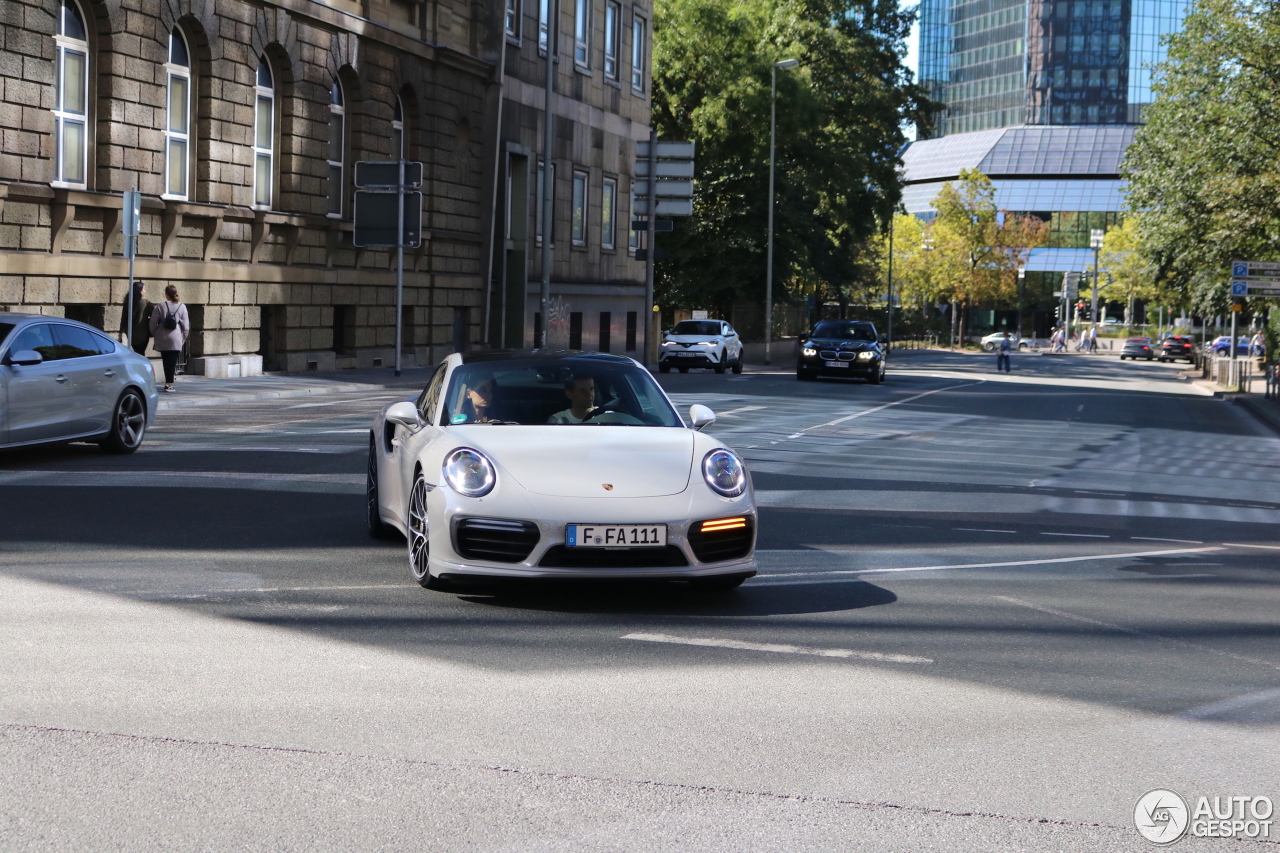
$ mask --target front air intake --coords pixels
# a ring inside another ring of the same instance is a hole
[[[536,524],[528,521],[471,517],[454,520],[454,537],[455,549],[459,555],[466,559],[508,563],[519,563],[527,558],[539,541],[540,535]]]
[[[748,515],[696,522],[691,525],[688,537],[689,544],[697,560],[702,563],[713,563],[745,557],[749,553],[754,542],[754,518]]]

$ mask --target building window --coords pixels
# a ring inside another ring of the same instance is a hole
[[[167,79],[167,115],[165,136],[166,174],[166,196],[185,200],[188,196],[191,100],[191,80],[189,50],[181,33],[175,28],[170,34],[169,60],[166,66]]]
[[[572,243],[577,246],[584,246],[587,240],[586,231],[587,186],[588,176],[585,172],[575,172],[573,178],[571,230]]]
[[[640,15],[634,12],[633,17],[632,60],[631,83],[634,90],[640,93],[644,93],[646,80],[645,69],[646,43],[647,39],[646,20]]]
[[[329,109],[329,134],[327,155],[328,165],[328,199],[327,214],[332,217],[341,217],[343,211],[345,115],[344,97],[341,85],[335,78],[331,84],[331,95]]]
[[[598,351],[604,353],[610,352],[611,346],[611,312],[600,312],[599,318],[598,337]]]
[[[544,214],[543,207],[543,199],[545,163],[540,163],[538,168],[537,185],[535,191],[535,240],[540,245],[543,238],[544,229],[543,218]],[[552,203],[553,217],[554,211],[555,167],[553,162],[550,171],[551,176],[550,189]],[[551,238],[554,244],[554,233],[553,229]]]
[[[519,21],[520,15],[519,4],[519,0],[505,0],[505,35],[515,38],[519,38]]]
[[[591,20],[590,22],[591,0],[575,0],[574,60],[576,65],[589,68]]]
[[[85,185],[87,172],[88,132],[88,80],[89,50],[84,18],[74,0],[62,0],[58,16],[55,40],[56,63],[55,116],[55,182]]]
[[[601,247],[605,249],[614,249],[616,236],[616,180],[611,178],[604,178],[603,185],[601,211]]]
[[[607,0],[605,8],[604,56],[604,73],[607,78],[617,81],[619,74],[619,49],[621,21],[621,5],[613,0]]]
[[[391,145],[391,155],[393,159],[404,160],[404,112],[401,98],[397,97],[394,107],[392,124]]]
[[[628,251],[633,254],[640,246],[642,232],[631,227],[643,218],[634,214],[636,207],[636,196],[634,190],[635,183],[632,181],[632,190],[630,194],[630,202],[629,211],[631,211],[630,221],[626,223],[628,231]]]
[[[571,312],[569,320],[569,337],[568,348],[572,350],[582,350],[582,334],[583,316],[582,312]]]
[[[256,206],[270,208],[273,201],[275,96],[272,71],[264,55],[261,59],[257,70],[254,149],[254,202]]]
[[[546,51],[548,46],[549,32],[550,5],[551,0],[538,0],[539,4],[539,30],[538,43],[540,51]]]

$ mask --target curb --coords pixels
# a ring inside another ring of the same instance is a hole
[[[196,407],[246,402],[255,402],[268,400],[322,395],[336,393],[365,390],[382,387],[365,384],[345,384],[341,385],[319,386],[264,392],[253,392],[215,397],[206,397],[174,400],[162,399],[157,406],[157,411],[166,411]]]

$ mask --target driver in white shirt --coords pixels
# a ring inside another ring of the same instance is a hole
[[[590,376],[575,376],[565,382],[565,394],[570,402],[570,408],[553,414],[548,420],[548,424],[575,424],[584,422],[595,408],[595,387],[594,378]]]

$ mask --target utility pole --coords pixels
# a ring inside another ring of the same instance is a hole
[[[644,363],[646,367],[656,366],[657,356],[654,350],[657,343],[653,328],[654,324],[654,278],[656,258],[655,237],[656,233],[658,177],[657,170],[657,141],[656,128],[651,126],[649,138],[648,165],[648,184],[649,192],[646,234],[645,304],[644,319],[645,324],[644,343],[645,349]]]
[[[893,276],[894,218],[891,212],[890,222],[888,268],[887,297],[887,313],[886,332],[887,346],[892,350],[893,296]]]
[[[554,139],[554,94],[555,52],[558,40],[558,14],[559,6],[557,0],[547,0],[548,10],[544,104],[543,178],[539,201],[542,212],[543,228],[541,258],[541,283],[539,305],[541,320],[541,339],[534,342],[536,348],[546,348],[550,320],[549,309],[552,260],[553,210],[553,170],[552,163]]]
[[[1103,246],[1105,231],[1098,229],[1091,229],[1091,246],[1094,250],[1093,281],[1090,320],[1095,326],[1098,322],[1099,290],[1100,281],[1099,272],[1099,261],[1100,251]]]

